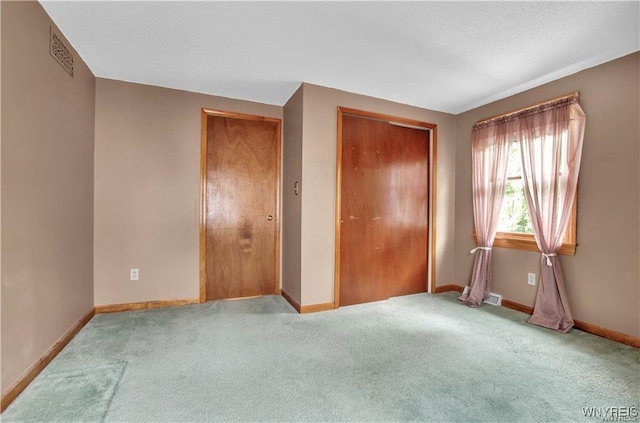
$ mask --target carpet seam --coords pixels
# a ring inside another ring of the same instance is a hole
[[[112,393],[109,399],[102,416],[101,422],[105,421],[108,414],[114,398],[120,387],[120,383],[126,370],[128,366],[128,362],[124,361],[123,360],[124,365],[120,371],[120,372],[118,380],[115,385]]]

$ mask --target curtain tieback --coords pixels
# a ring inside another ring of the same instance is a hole
[[[554,257],[558,255],[556,253],[552,253],[546,254],[547,253],[542,253],[542,255],[546,260],[547,267],[548,266],[552,266],[552,261],[551,263],[550,257]]]
[[[492,247],[477,247],[470,251],[470,254],[472,254],[476,252],[478,250],[486,250],[491,251],[492,249]]]

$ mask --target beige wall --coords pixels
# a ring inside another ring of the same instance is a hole
[[[301,216],[302,196],[294,194],[294,183],[302,181],[303,119],[303,87],[302,84],[284,106],[283,141],[282,212],[282,290],[288,294],[300,304],[301,298]]]
[[[2,18],[1,48],[2,60],[2,130],[1,196],[2,200],[2,289],[1,343],[2,347],[2,392],[6,390],[84,315],[93,309],[93,152],[95,78],[76,53],[73,79],[49,54],[49,33],[52,22],[37,2],[1,2]]]
[[[303,175],[302,218],[302,305],[334,302],[335,222],[337,131],[337,107],[341,106],[419,120],[437,125],[438,136],[437,153],[437,242],[436,283],[441,286],[453,279],[454,265],[453,249],[454,223],[451,213],[454,207],[455,156],[454,115],[437,112],[305,83],[304,91],[302,171]]]
[[[640,336],[640,248],[639,225],[640,177],[639,173],[640,137],[639,119],[640,113],[640,53],[636,53],[459,115],[456,119],[457,148],[456,153],[456,205],[455,282],[461,285],[468,284],[472,260],[469,250],[475,246],[470,236],[473,230],[471,194],[471,165],[470,134],[473,123],[482,118],[506,112],[577,90],[581,93],[580,103],[587,117],[578,196],[578,245],[576,255],[561,257],[566,280],[570,306],[575,319],[636,336]],[[501,294],[507,299],[532,306],[537,288],[527,285],[527,272],[534,272],[539,276],[540,255],[536,253],[498,248],[494,249],[492,291]]]
[[[279,118],[283,118],[281,107],[150,86],[97,78],[96,90],[95,159],[95,202],[94,277],[96,305],[115,304],[159,300],[197,298],[199,294],[199,201],[201,126],[201,107]],[[129,268],[140,268],[140,281],[129,281]]]

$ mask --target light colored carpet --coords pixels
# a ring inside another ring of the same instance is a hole
[[[300,316],[278,295],[235,301],[225,301],[168,309],[97,315],[2,415],[2,421],[107,421],[130,422],[268,421],[338,421],[537,422],[602,421],[598,418],[584,416],[583,407],[640,407],[640,350],[575,330],[563,335],[525,323],[526,315],[512,310],[485,305],[473,310],[457,302],[455,292],[436,295],[420,294]]]

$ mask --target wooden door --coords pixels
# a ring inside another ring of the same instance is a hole
[[[343,114],[341,146],[339,273],[339,305],[346,305],[374,301],[396,296],[426,291],[427,282],[428,208],[429,180],[429,133],[424,130],[393,125],[386,121],[351,115]]]
[[[389,207],[389,222],[386,226],[386,254],[385,261],[388,265],[386,276],[389,280],[389,296],[407,295],[426,291],[427,287],[429,175],[429,133],[425,130],[398,126],[389,124],[389,142],[393,151],[385,160],[388,177],[387,187],[383,200]]]
[[[277,253],[280,120],[266,119],[260,120],[208,115],[206,127],[206,300],[244,297],[278,293],[278,257]]]

